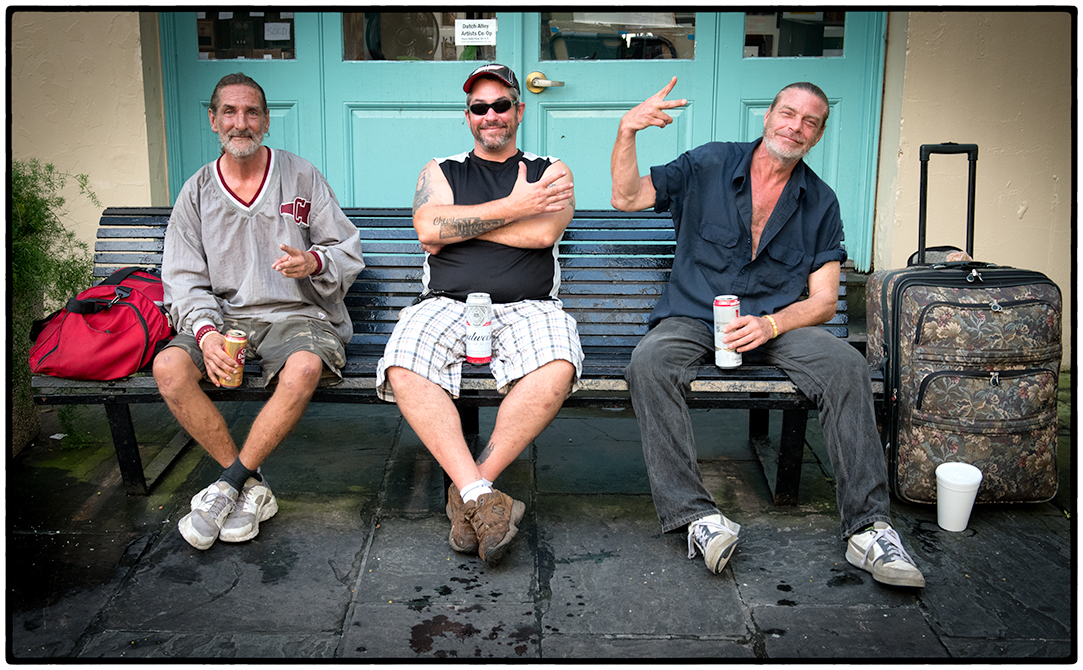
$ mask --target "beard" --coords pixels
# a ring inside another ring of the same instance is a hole
[[[219,136],[222,149],[227,152],[235,159],[244,159],[253,156],[262,147],[262,141],[264,136],[262,132],[248,130],[242,131],[219,132]],[[232,138],[243,137],[250,140],[246,146],[237,146],[232,142]]]
[[[477,141],[488,150],[495,151],[502,149],[510,142],[514,142],[515,132],[508,124],[496,126],[479,127],[474,129],[473,133]],[[494,134],[485,135],[482,130],[491,130],[496,128],[500,128],[504,131],[493,135]]]
[[[791,145],[780,140],[775,133],[765,130],[763,137],[763,143],[771,154],[786,162],[795,162],[805,156],[811,148],[808,142],[796,145]]]

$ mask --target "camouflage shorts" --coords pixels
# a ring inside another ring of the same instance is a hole
[[[257,359],[261,362],[264,386],[270,385],[291,355],[301,351],[315,353],[325,363],[319,386],[329,386],[341,382],[341,369],[345,363],[345,347],[329,324],[309,318],[294,318],[272,323],[252,320],[224,318],[225,330],[242,330],[248,334],[247,355],[248,360]],[[202,353],[191,333],[179,333],[167,345],[185,349],[201,373],[206,374]]]

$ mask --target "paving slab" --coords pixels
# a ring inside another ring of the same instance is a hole
[[[940,635],[951,638],[1067,641],[1073,638],[1075,612],[1068,594],[1074,581],[1071,532],[1067,523],[1047,506],[1009,505],[981,505],[975,508],[966,531],[946,532],[936,524],[935,506],[899,506],[896,516],[902,519],[914,540],[911,553],[925,573],[927,583],[921,600]]]
[[[203,552],[188,545],[174,526],[160,536],[147,551],[102,614],[97,626],[102,631],[144,631],[161,635],[273,633],[301,636],[340,630],[370,529],[357,514],[366,501],[360,496],[280,498],[278,515],[262,523],[258,537],[242,544],[218,542]]]
[[[771,659],[795,658],[808,659],[848,659],[854,661],[869,662],[873,659],[928,659],[947,658],[948,654],[918,608],[888,608],[869,606],[848,607],[842,606],[812,606],[799,608],[766,606],[753,608],[753,616],[764,637],[766,656]]]
[[[279,659],[284,658],[314,660],[333,659],[340,636],[337,632],[317,634],[235,632],[218,634],[208,633],[163,632],[139,630],[116,631],[110,630],[92,637],[80,655],[80,659],[146,659],[158,662],[165,660],[202,661],[214,661],[220,659]]]
[[[451,523],[442,514],[419,518],[382,517],[354,589],[354,603],[344,625],[341,657],[352,658],[537,658],[539,637],[533,594],[535,590],[534,553],[530,550],[531,520],[526,516],[518,534],[498,567],[488,567],[480,558],[456,553],[446,542]]]
[[[729,564],[739,588],[742,600],[751,607],[771,606],[806,610],[810,605],[918,607],[921,592],[917,589],[894,587],[876,583],[870,574],[851,565],[845,560],[846,543],[839,538],[838,519],[821,515],[805,515],[774,514],[758,517],[742,526],[738,546]]]
[[[76,534],[72,533],[32,534],[15,533],[8,536],[6,547],[9,556],[18,556],[19,568],[8,572],[9,649],[17,658],[71,658],[77,653],[79,641],[85,630],[97,620],[99,613],[108,603],[149,540],[149,536],[137,534]]]
[[[740,602],[731,573],[715,575],[708,571],[700,558],[688,560],[685,534],[661,534],[650,496],[598,496],[541,496],[539,503],[539,536],[538,549],[540,594],[543,609],[542,620],[548,630],[565,635],[600,635],[704,637],[746,641],[752,633],[747,608]]]
[[[593,635],[568,635],[546,631],[541,650],[542,658],[548,660],[578,660],[609,661],[623,663],[654,659],[670,662],[678,661],[707,662],[718,659],[735,659],[745,662],[755,662],[756,655],[751,641],[698,637],[691,639],[671,636],[655,637],[644,635],[629,636]]]
[[[540,637],[533,605],[496,603],[466,605],[432,604],[421,606],[401,603],[384,605],[371,603],[358,606],[354,613],[354,622],[344,633],[339,657],[348,659],[373,660],[401,659],[420,660],[451,659],[465,660],[482,659],[525,660],[538,659]]]

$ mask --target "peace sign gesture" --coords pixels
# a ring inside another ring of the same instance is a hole
[[[665,100],[666,96],[671,92],[678,80],[675,75],[663,89],[632,109],[623,116],[620,125],[620,130],[636,132],[650,126],[664,127],[673,122],[673,118],[663,111],[687,105],[687,99],[673,100]]]

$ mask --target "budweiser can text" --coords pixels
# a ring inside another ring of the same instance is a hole
[[[227,354],[237,362],[238,368],[236,372],[232,375],[219,379],[222,386],[229,387],[236,387],[240,386],[243,380],[243,371],[246,355],[247,336],[245,332],[240,330],[228,330],[225,336],[225,350]]]
[[[467,296],[466,307],[466,362],[473,364],[486,364],[491,361],[492,347],[491,325],[492,313],[492,305],[489,293],[472,293]]]
[[[714,327],[715,349],[715,365],[721,368],[735,368],[742,365],[742,355],[731,348],[727,348],[723,341],[725,325],[738,316],[740,312],[740,302],[738,297],[734,295],[722,295],[714,298]]]

